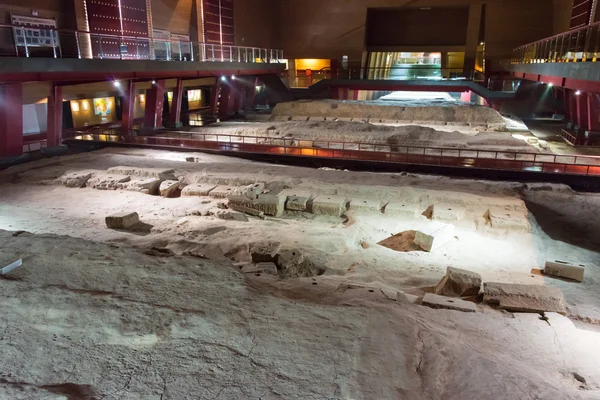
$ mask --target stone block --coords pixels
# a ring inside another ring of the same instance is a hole
[[[250,247],[250,253],[253,262],[257,263],[264,262],[274,262],[278,254],[281,249],[281,244],[278,242],[266,242],[262,243],[257,243]]]
[[[420,214],[420,207],[418,203],[407,203],[391,201],[385,206],[384,210],[384,214],[392,216],[396,216],[401,217],[407,219],[413,219],[417,218]]]
[[[155,195],[159,193],[159,188],[162,180],[158,178],[145,178],[147,179],[133,180],[130,181],[127,186],[127,190],[138,191],[146,194]]]
[[[215,213],[215,216],[220,219],[225,220],[233,220],[243,222],[247,222],[249,221],[247,216],[243,213],[231,211],[227,211],[223,210]]]
[[[294,192],[287,195],[286,206],[285,204],[285,209],[291,211],[297,211],[308,212],[309,210],[310,201],[312,197],[311,193],[305,192]]]
[[[112,167],[107,170],[108,174],[126,175],[131,176],[135,176],[143,178],[156,178],[161,180],[175,180],[174,171],[173,169],[151,168],[142,168],[126,166],[115,166],[117,167]]]
[[[252,208],[262,211],[265,215],[274,216],[279,216],[284,213],[287,196],[279,192],[269,192],[267,193],[259,194],[257,199],[255,200]]]
[[[208,196],[212,190],[218,186],[213,184],[208,184],[200,183],[198,184],[193,184],[189,185],[182,189],[181,196]]]
[[[92,177],[87,181],[87,186],[100,190],[113,190],[122,189],[126,188],[126,184],[131,181],[131,176],[115,175],[99,174]]]
[[[452,204],[443,204],[436,204],[433,206],[432,219],[436,220],[445,221],[456,221],[461,220],[465,217],[466,209],[464,206]]]
[[[109,216],[105,217],[105,222],[107,227],[111,229],[127,229],[139,223],[140,223],[139,216],[136,212],[119,212],[121,213],[116,213]]]
[[[242,273],[251,274],[259,274],[264,273],[277,276],[278,272],[276,264],[273,262],[262,262],[255,264],[250,264],[243,267],[241,271]]]
[[[512,284],[504,283],[484,282],[484,302],[497,305],[501,308],[509,311],[526,312],[556,312],[564,315],[566,311],[562,292],[557,288],[538,285]]]
[[[349,203],[349,211],[364,212],[373,212],[380,213],[383,206],[382,200],[373,199],[359,198],[352,198]]]
[[[398,291],[396,295],[396,301],[399,302],[415,304],[417,301],[419,297],[414,295],[410,294],[400,291]]]
[[[237,204],[230,203],[229,205],[229,209],[247,214],[253,216],[263,219],[265,219],[265,216],[263,212],[259,210]]]
[[[558,260],[554,260],[550,261],[546,261],[544,270],[544,274],[568,279],[580,282],[584,280],[585,265],[581,264],[575,264],[564,261]]]
[[[462,269],[451,267],[447,267],[446,275],[444,277],[435,288],[435,294],[446,296],[456,296],[460,297],[469,296],[474,296],[478,295],[482,282],[481,276],[477,273]]]
[[[426,293],[421,302],[422,305],[437,309],[447,309],[460,311],[465,312],[477,312],[477,308],[476,304],[471,302],[455,298],[446,297],[431,293]]]
[[[430,252],[435,250],[444,245],[453,239],[454,230],[454,226],[449,224],[444,224],[434,221],[424,228],[416,231],[415,236],[414,243],[424,250]]]
[[[214,189],[210,191],[209,195],[210,197],[223,199],[234,192],[236,188],[231,186],[221,185],[217,185]]]
[[[81,188],[85,186],[87,182],[92,176],[91,172],[84,171],[82,172],[74,172],[63,175],[60,179],[61,183],[67,187],[76,188]]]
[[[304,255],[300,250],[296,249],[290,249],[288,250],[284,250],[278,253],[276,260],[276,262],[280,269],[289,269],[299,265],[304,261]]]
[[[502,229],[526,231],[530,231],[530,225],[525,213],[516,211],[510,211],[499,208],[493,208],[495,209],[490,209],[484,214],[484,218],[489,221],[491,227],[495,229]]]
[[[293,121],[308,121],[309,117],[307,116],[299,116],[295,115],[297,116],[292,116],[291,119]]]
[[[256,184],[249,185],[244,188],[245,194],[248,197],[253,200],[259,199],[258,198],[258,194],[259,196],[263,192],[265,188],[265,184],[263,183],[254,183]]]
[[[175,180],[167,180],[162,182],[161,181],[159,188],[160,195],[163,197],[167,197],[171,196],[178,190],[179,186],[179,181]]]
[[[343,214],[346,210],[347,204],[347,199],[345,196],[337,195],[319,195],[313,200],[312,207],[312,213],[318,215],[326,215],[339,216]]]

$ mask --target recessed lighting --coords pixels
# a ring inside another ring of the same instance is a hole
[[[575,95],[579,96],[580,94],[581,96],[581,91],[579,90],[578,89],[575,93]]]
[[[156,81],[154,80],[152,80],[151,84],[152,82],[152,85],[156,84]]]

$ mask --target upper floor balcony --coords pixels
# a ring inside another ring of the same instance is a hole
[[[281,62],[283,55],[282,50],[220,44],[200,43],[181,38],[177,40],[93,33],[84,31],[60,30],[47,27],[33,27],[9,25],[0,25],[0,56],[4,57],[0,66],[0,81],[47,80],[62,80],[101,79],[103,75],[120,78],[194,77],[218,74],[259,73],[281,72],[285,66]]]
[[[552,83],[559,86],[570,86],[563,79],[572,80],[571,84],[575,86],[583,85],[597,87],[592,91],[600,91],[600,85],[590,84],[590,82],[600,82],[600,22],[598,22],[518,47],[513,52],[509,69],[514,72],[524,74],[523,76],[529,79],[540,80]]]

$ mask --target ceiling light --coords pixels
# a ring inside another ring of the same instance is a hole
[[[115,87],[119,88],[121,85],[119,81],[114,81],[113,83],[114,87]]]
[[[222,81],[226,81],[226,77],[224,76],[222,76],[221,79]]]
[[[579,90],[578,89],[575,93],[575,95],[579,96],[580,94],[581,96],[581,91]]]

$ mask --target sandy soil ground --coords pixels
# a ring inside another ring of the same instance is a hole
[[[1,321],[0,397],[14,399],[95,398],[118,399],[397,399],[600,399],[600,356],[599,239],[590,233],[600,229],[596,216],[600,195],[575,193],[563,186],[463,180],[407,174],[378,174],[279,166],[205,154],[129,149],[107,149],[102,151],[42,160],[17,166],[0,173],[0,265],[22,257],[24,265],[0,281]],[[220,200],[196,197],[164,198],[130,191],[65,188],[53,180],[68,172],[92,170],[96,174],[115,166],[173,168],[181,183],[207,182],[234,185],[262,182],[303,192],[416,203],[423,209],[435,203],[465,206],[466,216],[456,223],[455,239],[437,252],[397,252],[376,244],[396,233],[418,229],[428,223],[425,217],[408,219],[375,213],[349,212],[343,218],[297,213],[262,220],[226,221],[199,213],[216,209]],[[550,312],[543,321],[538,314],[512,314],[478,304],[478,313],[470,314],[392,301],[389,294],[401,290],[420,297],[441,279],[448,265],[479,272],[485,281],[528,283],[560,287],[567,303],[567,318]],[[281,279],[268,275],[242,274],[236,264],[248,261],[250,244],[274,240],[323,262],[328,272],[318,277]],[[530,230],[491,230],[484,225],[482,215],[493,206],[527,212]],[[546,277],[535,273],[549,257],[587,264],[585,281],[579,284]],[[119,211],[137,211],[144,222],[154,227],[147,234],[108,230],[103,217]],[[152,247],[169,248],[172,256],[148,252]]]

